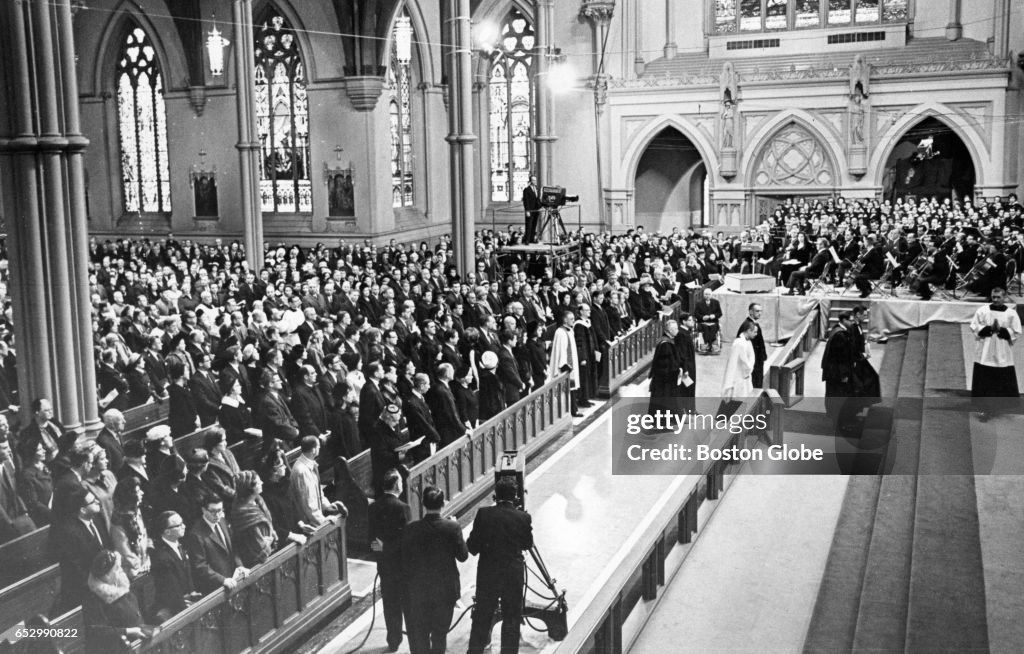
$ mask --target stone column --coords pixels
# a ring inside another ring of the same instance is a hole
[[[536,172],[540,186],[552,185],[556,180],[552,179],[552,166],[551,143],[557,139],[551,133],[552,109],[549,79],[552,28],[551,30],[553,4],[552,0],[536,0],[536,36],[534,70],[536,117],[534,141],[536,154]],[[513,185],[510,179],[510,190]]]
[[[455,264],[458,271],[464,277],[475,268],[475,230],[476,208],[473,177],[474,145],[476,138],[473,132],[472,97],[472,85],[473,81],[469,0],[448,0],[449,65],[448,73],[449,101],[448,105],[449,129],[448,141],[451,155],[450,169],[452,202],[452,234],[454,242]]]
[[[584,0],[580,13],[591,22],[594,33],[594,74],[593,78],[595,117],[595,145],[598,180],[598,204],[600,215],[600,224],[603,229],[609,229],[608,219],[609,213],[605,200],[604,157],[603,135],[604,131],[604,108],[607,100],[608,76],[605,70],[608,27],[614,14],[615,0]]]
[[[255,76],[254,31],[252,12],[252,0],[235,0],[233,8],[234,23],[237,27],[235,36],[236,50],[235,56],[236,72],[236,105],[238,125],[238,140],[236,147],[239,153],[239,171],[244,242],[247,262],[252,270],[258,271],[263,261],[264,239],[259,182],[259,141],[256,133],[254,97]]]
[[[57,415],[67,428],[92,430],[99,427],[91,321],[87,282],[87,233],[82,152],[89,143],[80,133],[70,0],[19,0],[5,4],[2,35],[11,43],[10,57],[1,62],[9,90],[10,133],[0,134],[0,150],[10,171],[3,176],[4,194],[11,199],[8,241],[11,265],[11,288],[19,366],[19,388],[24,413],[35,397],[51,398]]]
[[[997,57],[1005,57],[1009,54],[1010,30],[1011,0],[994,0],[993,50],[993,55]]]
[[[664,58],[671,59],[677,55],[677,45],[675,41],[675,5],[677,0],[665,0],[666,40],[664,47]]]
[[[962,37],[963,29],[961,21],[961,0],[949,0],[949,22],[946,27],[945,32],[946,38],[951,41],[959,40]]]

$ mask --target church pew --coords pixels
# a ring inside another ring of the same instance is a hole
[[[369,499],[374,495],[370,451],[366,450],[348,460],[338,456],[332,467],[333,471],[332,488],[329,489],[328,497],[333,500],[341,500],[349,511],[346,528],[346,534],[350,548],[365,550],[369,544],[368,513]]]
[[[125,427],[122,439],[126,441],[131,438],[144,438],[148,430],[155,426],[165,423],[169,413],[169,403],[165,401],[160,403],[155,402],[134,407],[124,411]]]
[[[8,542],[0,546],[0,588],[5,587],[41,570],[52,563],[48,550],[49,526],[44,526]]]
[[[0,590],[0,633],[37,614],[48,615],[55,604],[60,592],[60,580],[59,565],[52,564],[1,589]]]

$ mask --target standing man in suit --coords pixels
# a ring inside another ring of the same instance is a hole
[[[360,392],[359,405],[358,427],[360,437],[367,443],[371,442],[375,424],[386,406],[386,402],[379,386],[384,376],[384,372],[380,362],[376,361],[367,364],[364,371],[365,377],[365,382]]]
[[[248,573],[234,552],[230,534],[230,528],[226,523],[223,502],[219,496],[211,495],[203,499],[201,516],[184,540],[192,566],[192,577],[198,591],[207,594],[222,587],[230,591],[237,586],[237,582]]]
[[[154,524],[154,536],[156,536],[151,562],[155,593],[153,610],[161,622],[184,610],[190,603],[189,597],[194,591],[191,569],[191,561],[187,552],[182,543],[185,532],[184,517],[173,511],[165,511],[158,515]]]
[[[522,201],[525,214],[525,232],[523,244],[529,244],[535,242],[538,238],[537,229],[542,209],[540,201],[540,191],[538,187],[537,176],[531,175],[529,179],[529,184],[524,188],[522,196]]]
[[[192,396],[187,385],[184,368],[179,362],[172,362],[169,366],[172,382],[169,388],[169,412],[168,421],[171,428],[171,438],[176,438],[192,432],[200,426],[199,416],[195,401]]]
[[[88,592],[87,583],[92,560],[101,549],[110,549],[111,545],[107,529],[96,520],[101,511],[100,503],[94,494],[82,486],[73,489],[68,499],[69,514],[62,519],[54,522],[49,533],[50,550],[59,563],[61,582],[61,596],[58,607],[58,615],[82,604]]]
[[[524,562],[523,551],[533,548],[532,523],[530,515],[516,507],[517,488],[515,480],[506,477],[499,480],[495,490],[496,506],[480,508],[475,517],[471,533],[467,541],[468,552],[480,556],[477,570],[476,605],[473,615],[468,654],[481,654],[490,644],[494,613],[499,598],[502,606],[501,654],[516,654],[519,648],[520,632],[523,604]]]
[[[33,531],[36,527],[28,512],[27,507],[17,493],[15,470],[13,455],[6,432],[0,438],[0,544]]]
[[[454,398],[449,386],[454,377],[454,372],[450,364],[442,363],[437,370],[437,382],[430,391],[427,399],[429,407],[433,416],[435,425],[441,437],[441,447],[445,446],[466,434],[468,428],[460,421]]]
[[[453,616],[455,605],[461,593],[461,587],[457,563],[468,559],[468,550],[459,526],[454,520],[441,518],[441,513],[445,500],[444,493],[433,485],[423,490],[422,503],[426,513],[422,519],[406,525],[403,536],[402,551],[407,594],[406,622],[411,654],[445,654],[447,632]]]
[[[695,396],[697,376],[696,357],[694,342],[694,333],[695,321],[689,313],[681,313],[679,321],[679,330],[674,340],[678,351],[681,371],[683,372],[683,382],[680,386],[678,394],[681,399],[681,410],[688,412],[693,412],[695,408]],[[688,386],[686,382],[687,377],[691,382]]]
[[[403,613],[408,597],[402,568],[403,554],[403,532],[411,517],[410,507],[400,499],[403,487],[401,476],[397,470],[391,469],[384,474],[382,482],[383,492],[369,507],[368,520],[372,551],[376,553],[377,568],[381,583],[381,596],[387,633],[388,652],[396,652],[402,641]]]
[[[764,363],[767,357],[766,347],[761,328],[758,322],[763,312],[762,305],[755,302],[748,305],[748,315],[744,320],[737,333],[737,339],[753,325],[756,329],[756,335],[751,341],[754,350],[755,360],[751,381],[755,390],[763,388]]]
[[[116,409],[109,409],[101,416],[104,426],[96,436],[96,442],[107,454],[109,469],[116,474],[124,462],[124,451],[121,436],[126,426],[126,422],[123,413]]]
[[[852,312],[843,312],[839,317],[839,322],[829,336],[822,361],[822,378],[825,383],[825,398],[826,412],[832,420],[837,433],[842,435],[850,430],[850,419],[857,409],[856,403],[849,401],[854,396],[853,383],[853,371],[856,358],[852,334],[853,316]]]
[[[261,396],[254,419],[255,426],[262,430],[265,447],[270,447],[277,439],[286,443],[287,447],[291,447],[299,434],[299,427],[282,394],[283,382],[280,376],[267,369],[262,373],[261,382],[266,390]]]
[[[405,401],[402,408],[409,431],[410,441],[423,437],[425,441],[410,452],[414,460],[418,461],[429,457],[431,453],[430,444],[440,445],[441,437],[435,425],[433,417],[426,403],[425,396],[430,388],[430,377],[423,373],[417,373],[414,377],[412,392]]]
[[[222,396],[229,393],[221,393],[218,385],[211,372],[211,356],[207,353],[203,353],[196,358],[197,369],[189,381],[189,387],[199,415],[201,426],[208,426],[217,421]]]
[[[501,346],[498,351],[498,360],[497,377],[501,384],[506,406],[510,406],[518,401],[526,389],[514,351],[518,343],[518,338],[515,332],[508,330],[504,330],[498,335]]]
[[[329,435],[327,411],[322,397],[317,387],[317,376],[315,368],[305,364],[302,368],[302,380],[293,390],[293,396],[291,402],[292,411],[298,425],[300,435],[315,435],[325,440]]]

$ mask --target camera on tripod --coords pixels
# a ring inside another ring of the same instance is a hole
[[[541,190],[540,203],[543,208],[556,209],[562,207],[568,202],[578,202],[580,196],[576,195],[567,197],[565,187],[557,186],[544,186]]]

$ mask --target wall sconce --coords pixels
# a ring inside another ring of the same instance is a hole
[[[409,16],[401,16],[397,18],[394,30],[394,36],[396,40],[396,53],[398,61],[405,66],[411,62],[411,51],[413,30]]]
[[[223,37],[215,25],[210,31],[206,40],[206,47],[208,55],[211,75],[219,77],[223,74],[226,47],[231,43]]]

